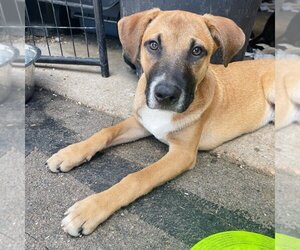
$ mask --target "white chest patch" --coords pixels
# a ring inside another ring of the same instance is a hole
[[[166,142],[166,138],[167,134],[177,129],[172,119],[174,112],[170,111],[161,110],[153,109],[148,108],[146,104],[145,106],[140,109],[138,115],[139,113],[139,120],[142,125],[152,134],[158,139],[163,142]]]

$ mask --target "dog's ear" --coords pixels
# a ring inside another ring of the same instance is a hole
[[[225,67],[226,67],[233,57],[235,55],[239,52],[244,45],[245,41],[245,35],[243,31],[239,28],[235,22],[227,18],[219,16],[215,16],[208,14],[203,15],[206,24],[211,33],[212,36],[216,43],[217,47],[221,47],[223,55],[223,63]]]
[[[135,64],[137,60],[139,53],[140,46],[143,35],[148,25],[159,13],[161,9],[155,8],[154,9],[148,10],[141,12],[122,18],[118,23],[118,29],[119,37],[125,53],[132,63]]]

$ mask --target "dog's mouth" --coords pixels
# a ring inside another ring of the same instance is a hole
[[[148,108],[153,109],[163,110],[170,111],[178,113],[182,113],[186,111],[189,108],[187,107],[173,107],[161,105],[157,105],[153,106],[154,105],[149,105],[149,104],[147,101],[146,103],[148,107]]]

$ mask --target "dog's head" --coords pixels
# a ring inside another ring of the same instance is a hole
[[[152,9],[147,11],[137,13],[121,19],[118,24],[120,40],[123,46],[124,52],[131,62],[135,64],[139,59],[147,80],[146,95],[146,102],[149,108],[169,110],[177,112],[184,112],[192,102],[197,85],[201,82],[205,75],[212,55],[219,46],[222,50],[225,67],[236,53],[243,47],[245,40],[245,36],[242,30],[231,20],[220,16],[204,15],[203,16],[183,11],[162,11],[158,9]]]

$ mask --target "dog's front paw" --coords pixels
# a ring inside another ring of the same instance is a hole
[[[83,163],[90,160],[94,153],[93,152],[88,146],[83,143],[85,142],[82,142],[74,144],[62,149],[55,154],[47,160],[46,164],[50,170],[50,171],[55,172],[67,172]]]
[[[64,231],[69,234],[76,237],[78,236],[87,235],[93,232],[99,224],[106,220],[114,211],[109,208],[110,203],[109,200],[109,196],[104,193],[95,194],[88,197],[81,201],[77,202],[65,212],[66,217],[62,221],[61,225]]]

